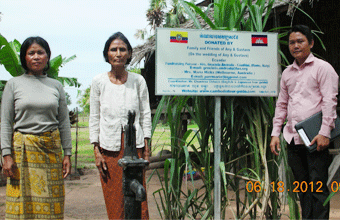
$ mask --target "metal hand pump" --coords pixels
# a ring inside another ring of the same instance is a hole
[[[123,167],[123,183],[124,201],[124,205],[125,219],[141,219],[141,202],[146,200],[146,192],[143,186],[143,171],[144,167],[148,165],[149,161],[143,159],[138,157],[136,146],[136,130],[134,126],[135,112],[129,111],[128,116],[128,124],[124,126],[124,154],[123,158],[118,161],[119,166]]]

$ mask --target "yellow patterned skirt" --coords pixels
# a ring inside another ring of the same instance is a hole
[[[63,219],[64,213],[64,201],[65,195],[63,174],[62,165],[62,154],[59,130],[47,132],[37,135],[29,134],[23,134],[16,131],[13,136],[13,145],[12,154],[14,162],[17,168],[13,179],[7,178],[6,199],[6,219]]]

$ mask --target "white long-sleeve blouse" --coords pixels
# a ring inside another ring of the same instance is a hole
[[[136,147],[140,148],[144,147],[144,138],[151,138],[151,113],[149,101],[149,94],[145,79],[139,74],[128,72],[127,81],[121,85],[117,85],[112,83],[109,78],[108,73],[101,74],[94,77],[92,82],[90,96],[90,117],[89,121],[90,137],[90,143],[100,143],[100,147],[110,151],[119,151],[121,147],[121,134],[122,130],[128,121],[128,111],[136,111],[135,124],[136,130]]]

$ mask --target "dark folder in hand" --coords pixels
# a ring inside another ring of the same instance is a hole
[[[310,152],[311,152],[315,151],[317,147],[316,143],[311,146],[310,145],[310,144],[313,139],[319,132],[321,128],[322,122],[322,113],[321,111],[300,122],[295,125],[295,128],[298,133],[309,151]],[[338,116],[335,121],[335,127],[331,132],[331,136],[330,141],[332,141],[336,138],[340,136],[340,120]]]

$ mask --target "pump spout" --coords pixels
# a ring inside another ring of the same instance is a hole
[[[136,197],[135,196],[136,201],[140,201],[141,202],[146,200],[146,192],[142,184],[141,184],[135,179],[133,179],[130,183],[130,189],[134,192]]]

